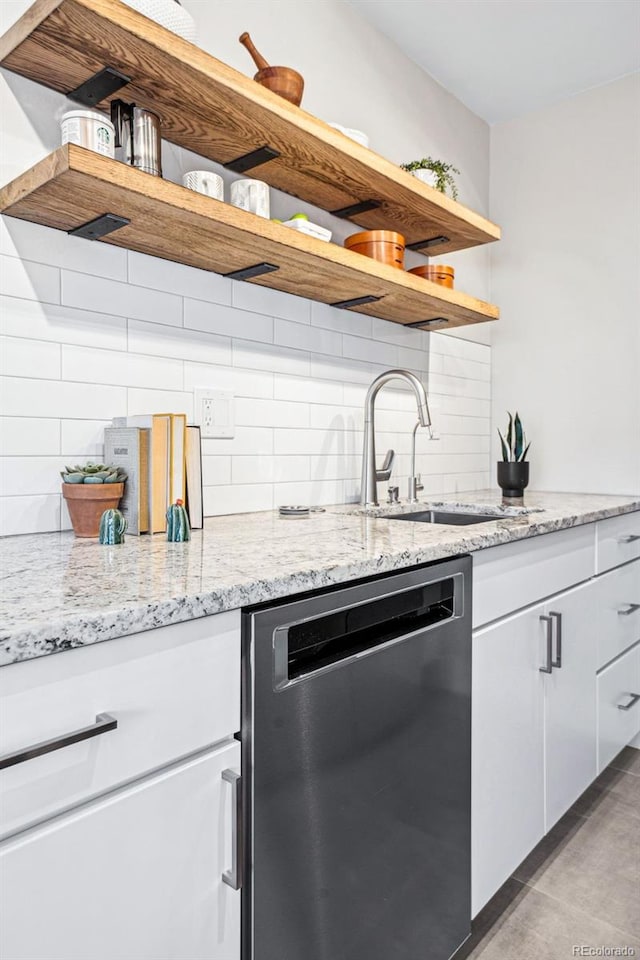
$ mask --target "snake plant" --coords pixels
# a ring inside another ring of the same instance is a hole
[[[527,441],[518,412],[515,413],[515,416],[508,412],[509,419],[505,438],[500,430],[498,429],[502,450],[502,459],[506,462],[525,462],[530,445]]]

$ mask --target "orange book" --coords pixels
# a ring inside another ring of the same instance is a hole
[[[172,462],[171,456],[172,414],[151,414],[118,418],[114,418],[113,425],[146,428],[150,428],[149,461],[149,531],[153,533],[164,532],[167,524],[166,517],[167,508],[170,502],[171,490]]]

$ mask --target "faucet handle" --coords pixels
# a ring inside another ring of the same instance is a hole
[[[390,479],[395,458],[395,451],[390,448],[387,452],[381,469],[376,469],[376,481],[386,481]]]

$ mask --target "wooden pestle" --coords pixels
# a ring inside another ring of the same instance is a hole
[[[244,32],[239,38],[239,42],[244,45],[252,57],[259,71],[260,70],[267,69],[271,66],[257,50],[252,41],[248,32]]]

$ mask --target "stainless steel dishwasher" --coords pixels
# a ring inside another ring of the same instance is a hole
[[[243,960],[447,960],[470,933],[471,572],[471,559],[466,556],[243,611],[243,786],[245,853],[243,897]]]

